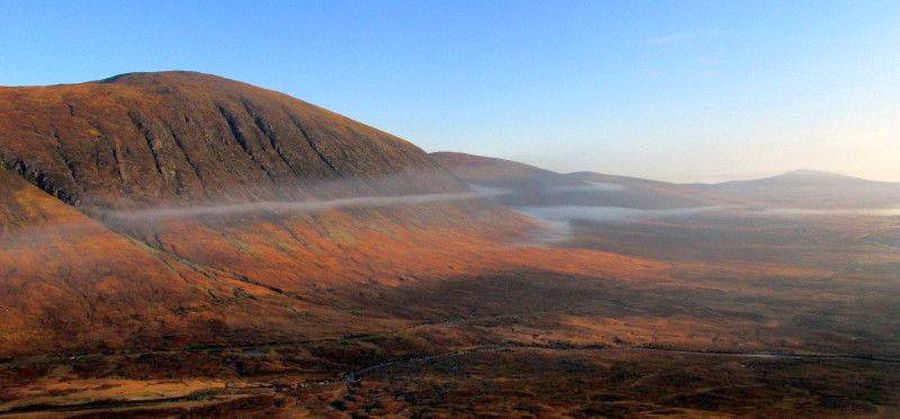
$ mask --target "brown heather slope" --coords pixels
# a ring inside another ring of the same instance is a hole
[[[224,272],[183,262],[133,239],[117,234],[6,170],[0,169],[0,337],[0,357],[24,354],[90,352],[128,348],[145,350],[169,345],[239,343],[257,338],[255,334],[263,332],[269,337],[296,335],[301,331],[315,332],[308,324],[336,320],[333,314],[285,297],[265,288],[246,283]]]
[[[157,220],[112,230],[49,195],[9,171],[0,171],[0,313],[0,358],[42,354],[64,354],[175,349],[189,347],[250,345],[268,342],[296,342],[363,333],[372,334],[404,329],[414,323],[391,313],[403,308],[368,304],[388,289],[492,272],[523,270],[598,275],[627,280],[662,279],[669,265],[602,252],[561,249],[512,248],[497,240],[522,225],[525,221],[480,205],[437,204],[378,209],[331,210],[305,215],[258,214],[210,219],[200,218]]]
[[[465,188],[413,144],[336,114],[274,92],[209,75],[175,72],[124,75],[102,81],[62,86],[0,88],[0,156],[5,167],[0,172],[0,357],[27,354],[129,349],[303,339],[322,333],[350,333],[363,326],[370,331],[380,328],[377,318],[363,325],[348,323],[349,314],[311,303],[282,289],[308,289],[323,281],[359,280],[370,277],[370,263],[345,241],[355,232],[392,228],[410,235],[404,220],[372,221],[380,215],[348,217],[338,210],[314,218],[277,217],[263,210],[234,216],[166,219],[157,223],[152,217],[121,221],[113,215],[130,208],[355,196],[460,192]],[[376,250],[380,243],[363,243]],[[383,241],[382,252],[392,244]],[[492,210],[475,206],[488,215]]]
[[[748,415],[786,416],[797,411],[844,416],[868,412],[895,417],[897,402],[896,283],[899,256],[892,244],[897,225],[891,220],[868,221],[858,227],[785,224],[764,231],[751,224],[672,225],[660,230],[572,223],[572,238],[559,247],[527,247],[532,220],[488,203],[455,195],[464,187],[411,144],[279,94],[210,76],[168,73],[122,76],[103,83],[0,90],[0,150],[10,170],[0,169],[0,415],[105,417],[110,416],[507,416]],[[281,211],[264,201],[348,197],[445,192],[456,200],[380,205],[343,205],[309,211]],[[684,231],[704,245],[681,252],[667,252]],[[749,251],[758,258],[730,260],[724,254]],[[714,247],[713,260],[685,257]],[[562,192],[577,193],[581,185],[563,185]],[[620,191],[599,186],[597,197]],[[841,260],[821,264],[839,251]]]
[[[533,224],[525,217],[474,199],[379,207],[355,206],[305,212],[278,212],[264,205],[247,212],[157,216],[158,207],[196,208],[224,204],[409,194],[456,194],[466,187],[410,143],[284,95],[216,77],[191,73],[128,74],[100,82],[60,86],[0,89],[0,153],[4,162],[0,192],[0,330],[5,338],[0,345],[0,356],[171,348],[201,345],[291,341],[400,327],[409,322],[377,307],[366,307],[366,322],[359,322],[359,298],[379,289],[489,272],[523,269],[635,279],[657,277],[669,266],[601,252],[509,247]]]
[[[384,194],[403,192],[444,192],[461,190],[459,183],[438,168],[427,155],[411,143],[323,109],[282,94],[214,76],[187,72],[125,74],[97,82],[41,87],[0,87],[0,158],[5,165],[66,202],[87,206],[116,207],[184,201],[236,199],[286,199],[327,193]],[[337,187],[331,183],[335,180],[345,180]],[[333,185],[336,190],[322,190]]]

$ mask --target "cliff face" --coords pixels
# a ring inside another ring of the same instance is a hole
[[[60,86],[0,88],[0,157],[4,166],[69,204],[119,208],[137,205],[214,200],[292,199],[312,196],[362,194],[431,193],[460,191],[460,184],[411,143],[339,115],[282,94],[214,76],[184,72],[127,74],[96,82]]]

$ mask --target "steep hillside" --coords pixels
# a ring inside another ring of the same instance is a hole
[[[313,290],[321,283],[356,282],[372,278],[375,269],[397,275],[431,264],[446,265],[431,254],[430,262],[414,263],[416,255],[394,259],[394,264],[378,265],[413,245],[426,250],[441,230],[436,221],[469,220],[474,230],[481,215],[490,217],[495,210],[479,205],[391,209],[324,209],[314,214],[274,214],[266,204],[247,213],[199,217],[188,215],[157,219],[157,207],[212,208],[234,202],[317,200],[322,203],[341,197],[408,194],[438,194],[464,192],[464,186],[411,143],[284,95],[206,74],[175,72],[124,75],[97,82],[60,86],[0,88],[0,302],[0,356],[23,354],[267,341],[380,327],[376,319],[364,326],[347,323],[348,312],[309,302],[292,292]],[[383,256],[369,259],[366,252]]]
[[[510,247],[509,242],[519,242],[535,223],[523,216],[477,199],[459,180],[410,143],[296,99],[233,81],[192,73],[129,74],[98,82],[64,86],[0,88],[0,251],[0,358],[32,354],[122,351],[291,341],[326,336],[333,338],[362,331],[373,333],[409,324],[391,307],[361,305],[390,288],[502,270],[529,269],[576,274],[590,272],[629,277],[666,268],[600,252]],[[363,308],[367,315],[365,323],[356,319]]]
[[[314,334],[315,328],[303,328],[311,322],[334,321],[340,316],[288,298],[266,288],[251,284],[222,271],[192,264],[151,248],[133,239],[119,235],[9,172],[0,168],[0,324],[0,357],[22,354],[112,350],[124,348],[148,349],[174,345],[248,342],[258,338],[258,332],[269,338],[294,335],[304,330]],[[301,310],[310,312],[307,316],[297,315]]]
[[[122,207],[163,203],[255,199],[271,200],[326,195],[448,192],[461,190],[458,182],[438,169],[425,153],[411,143],[320,108],[282,94],[214,76],[187,72],[126,74],[95,82],[57,86],[0,88],[0,157],[4,166],[66,202],[83,206]]]

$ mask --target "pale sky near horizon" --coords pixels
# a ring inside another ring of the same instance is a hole
[[[509,158],[560,171],[586,170],[675,181],[715,181],[764,176],[804,167],[876,179],[900,181],[900,1],[711,1],[589,1],[459,1],[441,2],[389,1],[181,2],[0,1],[0,85],[40,85],[95,80],[126,72],[180,69],[212,73],[285,92],[406,138],[428,151],[451,150]]]

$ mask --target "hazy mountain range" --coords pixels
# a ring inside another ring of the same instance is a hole
[[[799,170],[767,178],[710,184],[679,184],[591,172],[559,173],[508,160],[451,152],[435,152],[430,156],[463,180],[472,184],[509,189],[516,192],[516,196],[507,198],[507,202],[528,205],[600,205],[643,209],[680,208],[714,205],[810,209],[896,208],[900,203],[900,183],[874,181],[830,173],[806,170]]]

